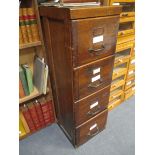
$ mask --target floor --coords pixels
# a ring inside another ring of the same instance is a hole
[[[21,141],[20,140],[19,149],[19,154],[22,155],[134,155],[135,153],[135,103],[135,99],[136,98],[132,97],[109,113],[108,122],[106,129],[86,143],[76,149],[74,149],[70,142],[68,140],[60,129],[56,124],[50,126],[30,136]]]

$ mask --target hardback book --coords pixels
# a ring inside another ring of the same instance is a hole
[[[32,93],[34,89],[33,81],[32,72],[30,68],[27,64],[23,64],[22,66],[24,70],[24,72],[26,76],[28,87],[30,93]]]
[[[28,37],[28,40],[30,43],[33,42],[32,34],[31,27],[31,23],[29,19],[28,13],[27,12],[27,8],[22,8],[22,14],[26,28],[27,33]]]
[[[34,8],[32,6],[31,8],[27,8],[27,12],[29,19],[31,27],[32,35],[34,43],[35,42],[40,40],[39,35],[38,26],[36,17]]]
[[[24,89],[23,88],[21,80],[19,78],[19,98],[21,98],[25,97]]]
[[[41,106],[44,118],[45,124],[48,125],[52,123],[52,119],[51,116],[48,102],[44,99],[41,101]]]
[[[52,106],[52,100],[51,100],[47,102],[48,104],[51,117],[52,122],[56,121],[55,120],[54,114],[54,110]]]
[[[37,100],[36,99],[34,104],[36,109],[36,110],[40,123],[41,127],[45,127],[45,123],[43,114],[41,106],[39,101]]]
[[[19,116],[21,120],[25,130],[27,134],[30,133],[30,130],[25,118],[21,110],[19,110]]]
[[[22,44],[24,44],[23,38],[21,30],[21,27],[19,27],[19,42],[20,46]]]
[[[41,123],[40,123],[38,115],[35,107],[33,103],[29,103],[28,106],[29,111],[32,119],[34,123],[35,127],[37,130],[41,128]]]
[[[19,72],[20,80],[21,80],[24,91],[24,93],[26,96],[30,95],[29,88],[28,90],[28,85],[24,71],[22,67],[20,65],[19,67]]]
[[[19,11],[19,26],[21,30],[23,41],[24,45],[25,44],[29,42],[28,37],[26,26],[24,20],[22,12],[22,8],[20,8]]]
[[[38,57],[36,57],[34,61],[34,84],[40,93],[43,93],[44,81],[44,76],[45,64],[43,60],[44,59],[42,59]]]
[[[26,131],[25,130],[22,122],[19,116],[19,136],[20,138],[26,135]]]
[[[29,127],[31,133],[36,131],[36,129],[33,121],[30,113],[29,110],[25,104],[21,109],[27,123]]]

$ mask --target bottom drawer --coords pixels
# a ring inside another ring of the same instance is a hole
[[[126,91],[125,92],[125,100],[126,100],[135,94],[135,86],[133,86],[133,87],[129,89]]]
[[[77,146],[84,143],[85,142],[91,138],[96,135],[105,128],[107,120],[108,110],[107,108],[106,110],[105,110],[91,119],[85,123],[84,123],[76,129],[76,146]]]
[[[118,99],[113,101],[109,103],[108,109],[109,111],[113,109],[123,102],[124,101],[120,98]]]

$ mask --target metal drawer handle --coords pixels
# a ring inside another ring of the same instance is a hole
[[[98,107],[97,106],[96,111],[92,112],[93,111],[90,111],[86,114],[90,116],[96,115],[99,111],[100,112],[101,109],[99,104]]]
[[[128,15],[128,13],[123,13],[122,15],[123,17],[127,17]]]
[[[96,130],[97,128],[96,132],[92,133],[89,131],[89,133],[87,135],[91,137],[97,135],[99,133],[99,129],[97,125]]]
[[[87,86],[91,88],[96,88],[103,84],[103,78],[102,78],[98,80],[100,82],[98,83],[91,83]]]
[[[96,55],[100,55],[108,51],[102,51],[106,48],[105,47],[103,44],[100,49],[96,49],[90,48],[87,50],[91,53],[94,53]],[[103,52],[100,52],[101,51]]]

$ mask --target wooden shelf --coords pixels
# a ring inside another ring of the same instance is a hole
[[[30,48],[33,47],[37,46],[42,45],[41,41],[36,41],[38,42],[34,42],[20,45],[19,48],[20,49]]]
[[[34,87],[34,91],[28,96],[22,97],[24,98],[19,99],[19,104],[21,104],[28,101],[32,99],[34,99],[44,94],[40,93],[39,93],[36,87]],[[49,90],[47,87],[47,92],[48,94]]]

